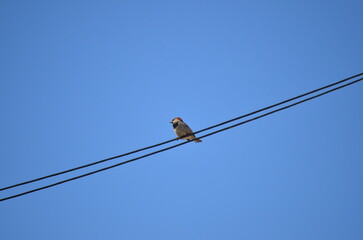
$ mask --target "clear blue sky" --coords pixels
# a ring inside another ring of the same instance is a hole
[[[361,72],[363,65],[363,2],[359,0],[323,1],[88,1],[42,1],[0,0],[0,7],[0,147],[0,183],[2,187],[95,161],[176,137],[169,121],[178,116],[183,118],[195,131]],[[314,240],[363,239],[363,156],[363,84],[359,83],[319,99],[205,139],[200,145],[193,143],[95,175],[39,192],[0,203],[0,238],[5,240],[32,239],[118,239],[199,240],[233,239],[274,240],[289,239]],[[30,188],[23,187],[0,193],[1,198]],[[41,184],[48,184],[64,178],[55,178]],[[125,158],[101,166],[107,166]],[[40,187],[41,183],[28,187]]]

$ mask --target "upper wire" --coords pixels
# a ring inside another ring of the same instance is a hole
[[[94,162],[76,167],[66,170],[58,172],[41,177],[19,183],[12,185],[6,187],[0,188],[0,191],[2,191],[16,187],[28,184],[46,179],[74,171],[95,165],[112,160],[118,158],[124,157],[132,154],[146,150],[160,146],[180,139],[181,138],[175,138],[156,144],[129,152],[104,159]],[[295,100],[314,93],[350,80],[359,76],[363,75],[363,72],[355,75],[333,83],[317,89],[308,92],[286,100],[280,102],[255,111],[235,118],[229,120],[194,132],[196,134],[218,127],[226,124],[261,112]]]
[[[192,141],[186,141],[157,151],[147,154],[122,162],[106,167],[74,177],[61,181],[51,184],[38,188],[28,191],[0,199],[0,202],[25,195],[45,189],[58,185],[75,180],[81,178],[100,172],[122,165],[156,154],[162,152],[172,149],[191,142]],[[363,78],[361,78],[345,84],[326,91],[308,98],[299,101],[283,107],[277,109],[247,120],[238,123],[218,130],[204,135],[197,138],[200,139],[205,138],[218,133],[228,130],[233,128],[256,120],[281,111],[287,109],[305,102],[316,98],[337,90],[348,86],[363,80]]]

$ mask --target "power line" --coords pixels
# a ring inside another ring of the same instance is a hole
[[[16,187],[28,184],[46,179],[74,171],[95,165],[112,160],[118,158],[124,157],[132,154],[146,150],[160,146],[177,140],[178,139],[175,138],[153,145],[139,149],[126,153],[101,160],[62,171],[34,179],[5,187],[0,189],[2,191]],[[363,75],[363,73],[358,74],[336,82],[317,89],[311,91],[297,96],[286,100],[252,112],[232,119],[212,126],[198,131],[193,133],[196,134],[218,127],[226,124],[261,112],[278,106],[292,101],[314,93],[350,80],[359,76]]]
[[[308,92],[297,96],[280,102],[261,109],[255,111],[238,117],[232,119],[218,124],[212,126],[201,130],[196,132],[194,132],[194,134],[198,134],[199,133],[228,123],[247,117],[266,110],[273,108],[292,101],[306,96],[312,94],[330,87],[334,86],[352,79],[360,76],[363,75],[363,73],[360,73],[358,74],[344,79],[325,86]]]
[[[172,149],[191,142],[192,141],[186,141],[154,152],[138,157],[119,163],[103,168],[84,174],[74,177],[61,181],[48,185],[18,194],[14,195],[4,198],[0,199],[0,202],[25,195],[45,189],[81,178],[100,172],[128,163],[159,153]],[[334,88],[313,96],[299,101],[283,107],[277,109],[258,116],[238,123],[218,130],[197,138],[200,139],[205,138],[218,133],[228,130],[233,128],[256,120],[267,116],[280,111],[287,109],[305,102],[311,100],[329,93],[335,91],[353,84],[363,80],[363,78],[361,78],[351,82]]]

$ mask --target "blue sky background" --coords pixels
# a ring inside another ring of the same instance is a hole
[[[168,121],[178,116],[183,118],[195,131],[362,72],[363,40],[363,2],[351,0],[330,1],[78,1],[1,1],[0,6],[0,105],[1,109],[0,128],[0,182],[2,187],[120,154],[176,137]],[[363,84],[359,83],[324,97],[208,138],[199,144],[192,143],[145,159],[63,185],[0,203],[0,239],[210,239],[311,239],[363,239],[363,174],[363,126]],[[30,188],[23,187],[0,193],[1,198]],[[64,178],[58,177],[28,187],[38,187]],[[102,165],[106,166],[130,158],[124,158]]]

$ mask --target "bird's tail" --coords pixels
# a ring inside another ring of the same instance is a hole
[[[195,138],[195,137],[194,135],[194,139],[193,139],[195,143],[203,142],[202,141],[202,140]]]

